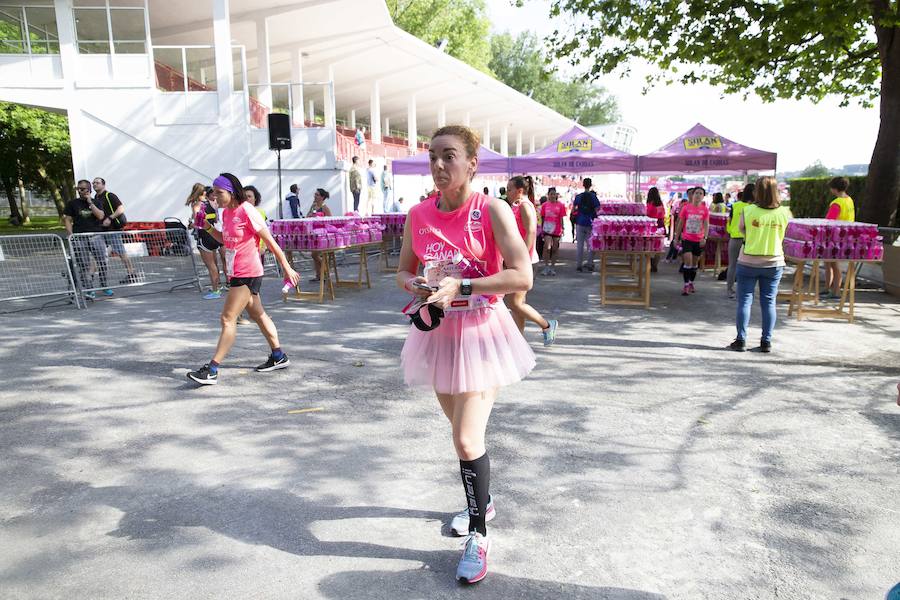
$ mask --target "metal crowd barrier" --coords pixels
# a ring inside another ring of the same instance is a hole
[[[34,235],[16,235],[0,236],[0,302],[14,300],[59,296],[64,300],[80,308],[81,302],[77,293],[73,273],[63,240],[59,236],[52,234],[38,234]]]
[[[100,291],[118,288],[170,283],[175,284],[170,290],[192,286],[201,289],[193,250],[187,229],[182,228],[169,228],[165,229],[72,234],[68,241],[74,263],[75,281],[80,292],[90,297]]]

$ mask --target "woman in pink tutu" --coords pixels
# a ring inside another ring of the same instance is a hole
[[[480,142],[478,134],[465,126],[446,126],[434,133],[429,150],[432,176],[440,195],[411,208],[404,233],[397,278],[398,286],[417,296],[408,311],[414,320],[400,358],[408,385],[424,385],[432,387],[451,426],[468,506],[451,521],[451,532],[468,538],[455,576],[473,584],[487,574],[487,557],[490,546],[485,524],[496,514],[489,492],[490,466],[485,444],[485,429],[499,387],[519,381],[533,369],[536,359],[501,299],[502,294],[528,291],[533,283],[529,254],[508,204],[470,189],[478,166],[477,152]]]

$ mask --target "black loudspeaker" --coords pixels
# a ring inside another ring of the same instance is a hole
[[[292,145],[291,141],[290,120],[289,115],[280,113],[268,113],[268,120],[269,144],[269,150],[282,150],[291,149]]]

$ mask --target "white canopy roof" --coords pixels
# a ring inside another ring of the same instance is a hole
[[[489,121],[493,147],[498,148],[502,128],[509,127],[509,153],[514,155],[517,132],[522,132],[524,153],[528,153],[531,136],[535,136],[537,145],[568,130],[572,124],[570,120],[496,80],[414,37],[394,25],[383,0],[230,0],[233,42],[247,48],[248,78],[251,83],[259,82],[256,71],[258,62],[257,23],[264,18],[268,23],[272,83],[291,81],[291,54],[302,51],[303,81],[327,81],[330,70],[334,78],[337,115],[341,118],[354,109],[360,117],[368,114],[373,83],[378,80],[380,88],[381,117],[390,119],[392,128],[406,128],[408,100],[412,94],[416,97],[417,131],[427,134],[437,127],[439,111],[446,105],[446,123],[463,123],[468,112],[471,126],[480,132]],[[150,0],[151,33],[154,45],[212,44],[212,2],[181,2],[177,0]]]

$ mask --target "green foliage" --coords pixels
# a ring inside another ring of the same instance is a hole
[[[828,2],[812,2],[735,0],[731,2],[616,0],[553,0],[551,16],[573,15],[577,24],[572,31],[557,31],[551,40],[557,55],[575,65],[588,65],[592,77],[612,72],[634,58],[647,61],[661,69],[648,77],[648,85],[660,80],[690,84],[702,80],[723,88],[726,93],[758,94],[765,102],[780,98],[810,98],[816,102],[830,93],[841,97],[843,105],[856,98],[867,105],[879,95],[880,61],[872,24],[874,5],[882,5],[881,26],[900,26],[897,2],[862,0],[832,0]]]
[[[491,39],[491,58],[489,67],[499,80],[520,92],[572,119],[584,125],[595,125],[613,122],[619,118],[616,100],[605,89],[579,79],[565,80],[553,69],[548,68],[548,61],[540,49],[540,42],[533,32],[523,32],[514,39],[510,33],[494,35]]]
[[[806,178],[827,177],[831,175],[831,171],[819,159],[814,164],[810,165],[803,169],[799,175],[800,178]]]
[[[20,179],[31,189],[52,194],[57,201],[57,207],[61,210],[60,186],[67,190],[73,186],[71,147],[66,116],[11,103],[0,102],[0,186],[10,199],[14,192]],[[16,214],[10,200],[11,213]]]
[[[448,41],[447,53],[486,73],[491,74],[488,65],[490,57],[489,29],[490,25],[484,0],[387,0],[387,5],[395,24],[411,34],[430,44],[434,45],[445,37]]]
[[[834,198],[829,189],[829,183],[832,177],[807,177],[789,180],[790,198],[790,209],[795,217],[824,218],[827,213],[829,204]],[[848,194],[854,201],[855,210],[858,218],[865,203],[865,197],[866,177],[862,176],[847,177],[849,184]]]

